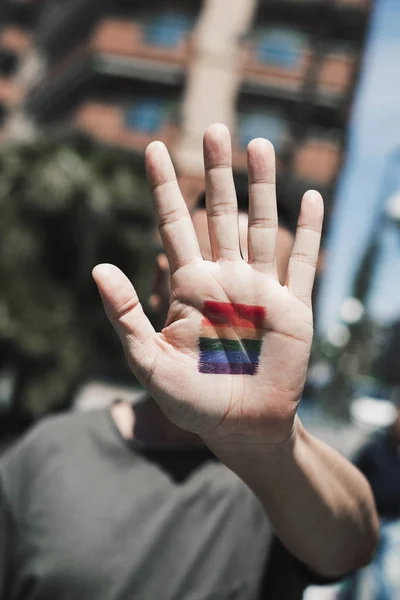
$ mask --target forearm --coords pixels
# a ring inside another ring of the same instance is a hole
[[[369,562],[373,553],[377,540],[378,525],[373,498],[368,483],[360,472],[337,452],[306,432],[298,420],[291,440],[279,445],[270,445],[246,439],[227,440],[205,439],[206,444],[225,464],[240,476],[259,498],[265,507],[276,534],[292,553],[320,575],[328,577],[340,576]]]

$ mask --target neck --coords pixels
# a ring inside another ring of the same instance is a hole
[[[203,442],[198,436],[190,432],[185,431],[179,428],[169,421],[157,404],[152,398],[146,397],[144,400],[134,405],[124,402],[114,404],[111,409],[112,416],[122,436],[126,439],[133,439],[151,446],[164,446],[168,447],[181,446],[202,446]]]

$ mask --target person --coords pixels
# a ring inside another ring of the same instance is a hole
[[[365,476],[369,482],[373,492],[379,517],[388,521],[395,521],[400,519],[400,403],[396,408],[396,416],[392,423],[385,429],[374,434],[361,448],[354,459],[355,464]]]
[[[357,598],[369,600],[390,600],[400,597],[400,572],[398,566],[400,550],[400,407],[397,390],[395,388],[393,400],[397,405],[396,417],[391,425],[375,434],[364,444],[355,457],[354,462],[370,483],[373,492],[380,521],[380,540],[374,560],[368,568],[359,572],[350,580],[349,591],[344,599],[354,600]]]
[[[156,600],[240,600],[300,598],[308,582],[334,580],[370,561],[377,541],[377,520],[371,491],[363,475],[353,465],[305,430],[296,414],[306,375],[313,330],[311,296],[323,217],[321,196],[312,190],[303,197],[295,241],[288,229],[278,227],[275,187],[275,159],[272,145],[264,139],[254,140],[248,147],[249,212],[238,211],[232,174],[230,131],[217,123],[205,132],[206,208],[198,207],[191,216],[181,195],[167,149],[159,142],[152,143],[146,151],[146,165],[166,257],[158,262],[170,283],[157,293],[169,297],[167,319],[161,332],[154,331],[129,280],[113,265],[98,265],[93,272],[107,315],[119,335],[131,369],[148,393],[138,404],[116,403],[110,410],[51,417],[36,427],[1,460],[0,598],[10,600],[83,600]]]

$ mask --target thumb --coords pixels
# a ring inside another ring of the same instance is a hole
[[[143,310],[133,285],[120,269],[111,264],[101,264],[94,268],[92,274],[98,288],[107,316],[120,338],[125,350],[130,366],[134,367],[142,362],[144,347],[146,346],[146,355],[155,354],[155,331]],[[153,347],[153,353],[149,349]]]

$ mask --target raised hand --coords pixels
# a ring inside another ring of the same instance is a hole
[[[248,149],[249,191],[248,260],[243,260],[239,241],[237,204],[232,174],[231,142],[228,130],[223,125],[214,125],[207,130],[204,138],[208,221],[212,255],[212,261],[203,260],[189,212],[180,191],[167,149],[159,142],[151,143],[146,154],[146,164],[161,236],[171,271],[171,298],[167,320],[162,332],[156,332],[145,315],[132,285],[122,272],[112,265],[98,265],[93,272],[108,316],[120,338],[131,369],[168,417],[178,426],[204,436],[251,435],[276,444],[284,440],[291,434],[306,375],[313,332],[311,297],[319,248],[323,216],[323,200],[316,191],[307,192],[302,201],[296,237],[289,264],[286,285],[279,284],[276,266],[276,244],[278,227],[275,190],[275,161],[273,146],[264,139],[253,140]]]

